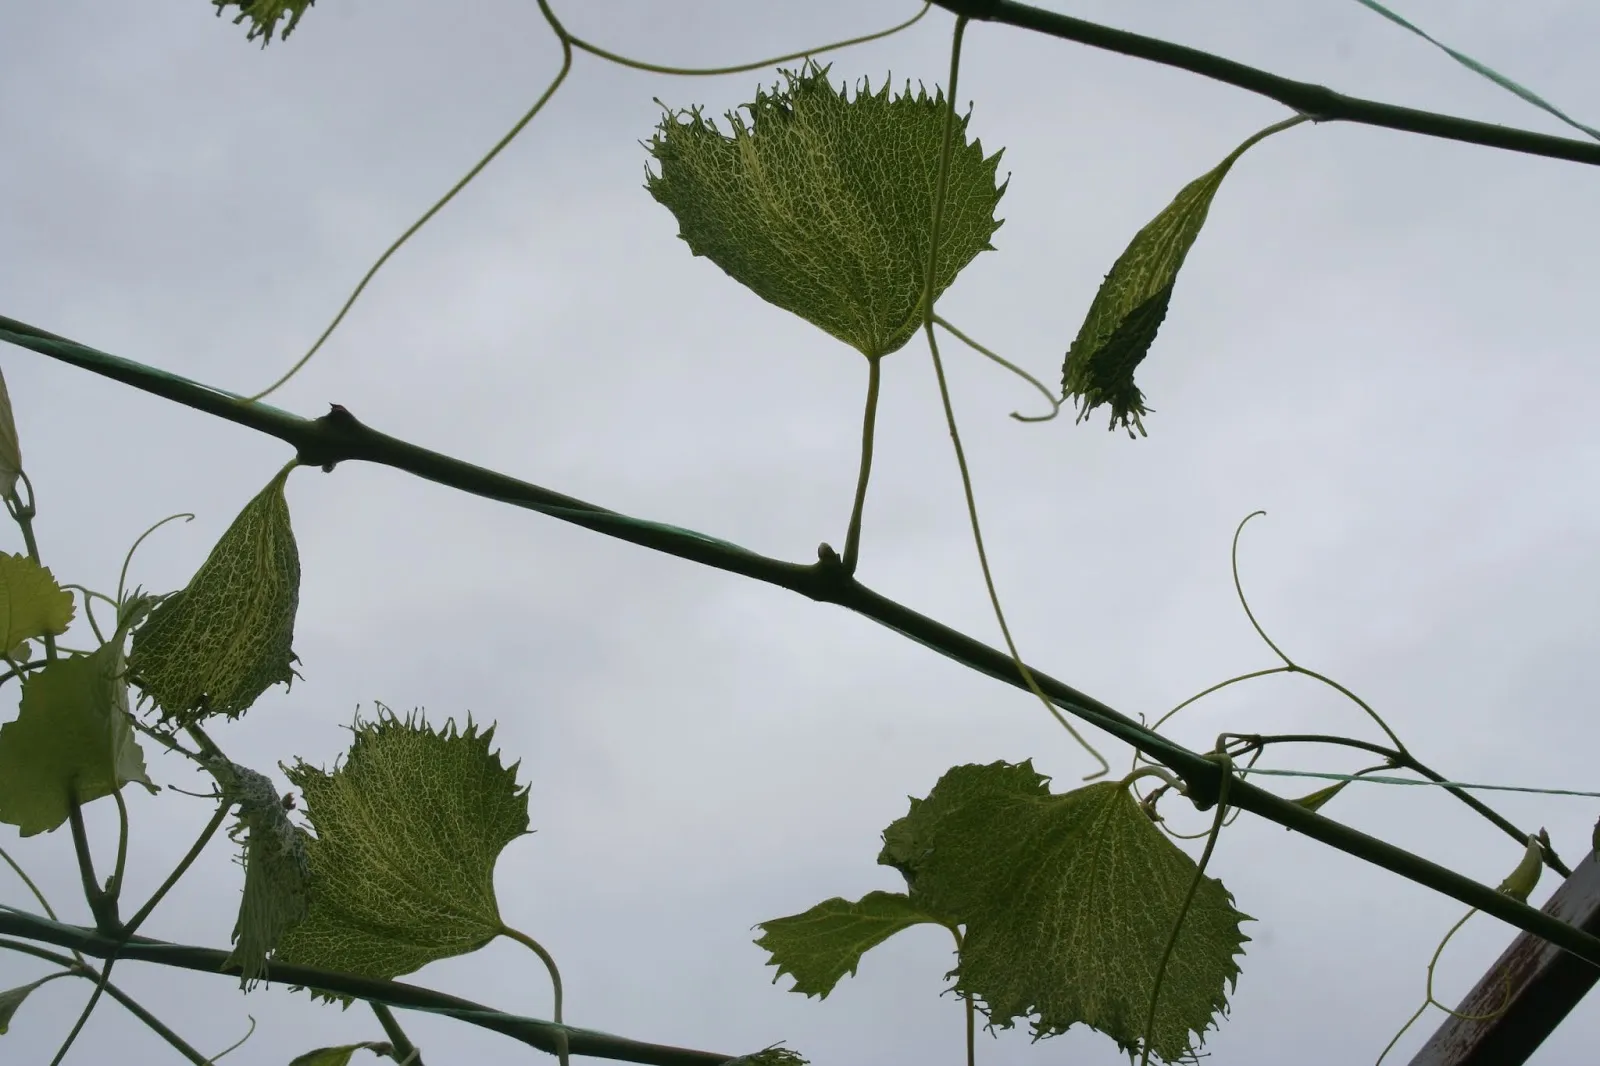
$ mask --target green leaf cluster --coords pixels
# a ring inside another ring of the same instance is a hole
[[[759,945],[770,951],[772,964],[796,977],[795,990],[824,997],[865,951],[910,925],[931,921],[961,931],[954,990],[978,1003],[994,1026],[1005,1028],[1030,1018],[1035,1038],[1056,1035],[1081,1022],[1103,1032],[1126,1050],[1140,1047],[1157,968],[1197,869],[1194,862],[1158,830],[1121,782],[1105,782],[1054,795],[1030,763],[956,766],[884,832],[879,862],[899,870],[909,886],[905,895],[874,891],[858,902],[831,899],[802,914],[763,923]],[[1170,1063],[1185,1057],[1226,1006],[1226,993],[1237,977],[1244,919],[1219,881],[1204,876],[1179,931],[1161,988],[1150,1044],[1154,1055]]]
[[[270,685],[294,679],[292,641],[299,595],[300,563],[284,490],[292,464],[284,468],[245,507],[222,536],[186,587],[163,600],[135,632],[129,663],[131,678],[160,709],[163,719],[185,725],[216,716],[239,717]]]
[[[262,39],[262,48],[269,44],[280,20],[287,16],[288,21],[279,35],[281,39],[286,39],[296,27],[308,7],[313,6],[316,0],[211,0],[220,18],[228,7],[235,7],[239,9],[232,22],[236,25],[248,19],[251,24],[246,40]]]
[[[381,707],[376,721],[355,723],[354,740],[342,765],[329,773],[300,761],[284,772],[303,795],[305,813],[316,836],[307,842],[311,879],[306,917],[281,938],[275,958],[288,962],[383,979],[409,973],[433,961],[477,950],[504,931],[492,881],[497,857],[509,842],[529,832],[527,788],[516,786],[516,765],[506,768],[491,748],[493,726],[481,732],[470,722],[459,732],[451,721],[436,731],[417,715],[401,719]]]
[[[786,84],[758,92],[754,101],[726,116],[731,131],[725,135],[697,109],[666,113],[648,147],[661,173],[647,172],[646,188],[677,218],[682,238],[695,255],[706,257],[763,299],[796,314],[874,360],[903,346],[919,326],[946,112],[943,91],[891,94],[887,81],[875,94],[864,80],[853,98],[828,83],[828,68],[811,63],[799,72],[782,71]],[[995,185],[1000,152],[985,158],[980,141],[967,141],[969,115],[956,120],[933,292],[935,299],[989,243],[1000,223],[993,215],[1005,185]]]

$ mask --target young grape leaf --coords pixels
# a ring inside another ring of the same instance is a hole
[[[1140,1046],[1156,970],[1197,868],[1191,859],[1159,831],[1120,782],[1103,782],[1056,795],[1030,764],[997,764],[957,766],[945,774],[924,801],[913,800],[910,813],[887,828],[880,862],[898,868],[910,884],[910,900],[965,925],[955,990],[979,999],[992,1025],[1009,1028],[1019,1019],[1031,1018],[1035,1038],[1059,1034],[1080,1021],[1112,1037],[1124,1051]],[[1204,1038],[1239,971],[1235,958],[1247,939],[1238,927],[1245,919],[1219,881],[1203,877],[1174,946],[1161,988],[1150,1047],[1160,1059],[1171,1063],[1191,1053],[1190,1031]]]
[[[364,1042],[354,1044],[316,1049],[299,1055],[290,1062],[289,1066],[348,1066],[354,1053],[360,1050],[370,1050],[379,1055],[387,1055],[393,1050],[390,1044],[383,1042]]]
[[[922,910],[903,894],[874,891],[854,903],[838,897],[822,902],[803,913],[759,923],[764,935],[755,942],[772,954],[768,964],[776,966],[774,984],[786,971],[795,978],[794,991],[824,999],[844,975],[854,975],[863,954],[900,931],[921,923],[953,924]]]
[[[1133,382],[1134,371],[1146,355],[1165,316],[1180,267],[1199,234],[1218,188],[1236,160],[1250,147],[1271,134],[1304,120],[1298,117],[1255,133],[1210,171],[1183,187],[1171,204],[1136,234],[1103,282],[1066,357],[1063,369],[1063,399],[1074,398],[1079,405],[1079,423],[1103,403],[1111,405],[1110,429],[1120,424],[1134,437],[1133,426],[1143,435],[1144,395]]]
[[[724,135],[696,109],[667,112],[647,146],[661,173],[646,172],[646,188],[672,212],[691,251],[710,260],[761,298],[801,317],[874,359],[901,348],[918,329],[946,109],[942,90],[930,97],[923,89],[891,97],[888,82],[875,94],[864,80],[853,99],[828,84],[828,69],[811,62],[799,72],[781,71],[788,85],[758,91],[745,120],[737,111],[726,114],[731,134]],[[980,141],[967,142],[969,115],[956,118],[933,295],[936,299],[979,252],[992,249],[990,239],[1001,223],[992,216],[1006,186],[995,184],[1000,152],[985,159]]]
[[[0,648],[10,649],[27,639],[65,633],[74,617],[75,607],[71,593],[60,588],[50,570],[25,556],[0,552]]]
[[[0,991],[0,1036],[8,1033],[10,1024],[16,1012],[31,992],[52,980],[67,975],[63,972],[50,974],[29,984],[6,990]]]
[[[272,683],[292,683],[296,658],[291,648],[299,593],[300,563],[284,489],[290,466],[281,471],[243,509],[185,588],[162,601],[135,632],[129,665],[131,678],[161,710],[163,719],[187,725],[219,714],[238,718]]]
[[[415,717],[400,720],[380,706],[378,720],[354,725],[355,738],[343,764],[330,774],[299,761],[285,772],[302,794],[305,811],[316,836],[307,843],[312,875],[307,916],[278,942],[277,960],[385,979],[412,972],[430,962],[479,949],[503,931],[493,885],[494,865],[505,845],[529,831],[527,788],[516,786],[516,765],[506,769],[490,748],[493,726],[481,733],[470,722],[462,733],[451,722],[437,732]]]
[[[297,25],[307,7],[314,5],[315,0],[212,0],[219,18],[228,6],[240,8],[232,23],[236,26],[248,18],[252,24],[247,34],[247,42],[261,36],[263,49],[270,42],[279,19],[287,15],[289,20],[279,36],[286,40]]]
[[[55,660],[24,679],[18,718],[0,727],[0,822],[16,825],[23,837],[55,829],[68,819],[74,796],[81,805],[113,793],[129,782],[139,782],[154,792],[131,723],[119,636],[92,654]]]
[[[796,1052],[790,1049],[774,1046],[748,1056],[743,1056],[727,1061],[723,1066],[807,1066],[809,1061]]]
[[[4,378],[0,373],[0,497],[12,496],[22,468],[19,442],[14,420],[14,413]]]
[[[286,932],[305,918],[310,867],[307,851],[308,833],[293,824],[270,778],[247,767],[218,758],[206,763],[225,799],[238,805],[238,819],[230,834],[237,843],[243,836],[243,854],[239,860],[246,870],[241,906],[232,937],[236,945],[225,965],[240,967],[242,985],[247,991],[262,975],[266,961]]]

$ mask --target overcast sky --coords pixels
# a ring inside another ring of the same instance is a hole
[[[1241,571],[1259,618],[1286,651],[1371,701],[1421,757],[1453,779],[1596,789],[1600,497],[1593,328],[1595,173],[1583,166],[1349,125],[1291,129],[1251,150],[1221,189],[1139,381],[1154,411],[1139,442],[1091,423],[1017,424],[1007,412],[1038,413],[1038,394],[954,343],[944,348],[999,588],[1025,657],[1128,714],[1155,716],[1212,682],[1274,663],[1234,601],[1227,547],[1245,513]],[[744,1054],[783,1039],[821,1065],[961,1062],[962,1015],[943,978],[954,962],[946,932],[921,926],[879,948],[822,1003],[772,985],[752,924],[903,882],[875,861],[881,830],[954,764],[1030,758],[1064,790],[1094,766],[1034,701],[850,613],[392,472],[354,464],[294,473],[287,486],[305,572],[295,640],[304,680],[215,734],[234,759],[266,771],[297,756],[331,766],[358,705],[486,721],[530,788],[533,835],[510,845],[496,869],[502,912],[561,960],[569,1022],[646,1040]],[[120,8],[61,0],[5,6],[0,34],[0,311],[123,356],[244,393],[266,386],[306,350],[377,255],[508,129],[555,73],[559,54],[532,2],[326,1],[265,52],[199,0]],[[593,502],[805,562],[823,539],[841,547],[854,483],[865,366],[859,355],[693,258],[642,183],[657,104],[735,107],[774,71],[696,80],[640,74],[582,55],[545,115],[386,266],[320,356],[272,402],[313,417],[337,401],[374,427]],[[1004,147],[1003,229],[939,304],[942,315],[1050,383],[1102,277],[1138,227],[1250,133],[1288,115],[1279,105],[1201,78],[1003,27],[969,29],[959,95],[987,152]],[[1223,836],[1210,867],[1254,919],[1231,1016],[1206,1047],[1229,1066],[1371,1062],[1423,996],[1425,964],[1461,905],[1247,815]],[[163,592],[183,585],[230,520],[290,456],[278,442],[13,347],[0,352],[40,510],[40,548],[59,579],[110,589],[131,540],[163,515],[195,511],[142,547],[130,580]],[[1580,137],[1350,0],[1082,3],[1055,6],[1360,95]],[[860,578],[940,620],[996,643],[927,352],[919,339],[888,359]],[[884,27],[914,12],[911,0],[771,4],[608,0],[561,5],[571,30],[630,56],[689,66],[747,61]],[[1600,8],[1579,1],[1404,0],[1413,20],[1594,124]],[[231,1066],[275,1066],[316,1045],[382,1038],[369,1012],[326,1008],[277,988],[241,996],[231,980],[124,962],[116,979],[207,1054],[260,1025]],[[1326,813],[1494,885],[1517,863],[1518,847],[1447,795],[1370,785],[1349,788]],[[1378,734],[1352,706],[1308,681],[1274,677],[1207,700],[1173,722],[1172,736],[1206,749],[1220,730]],[[535,958],[506,942],[409,978],[515,1012],[548,1017],[550,990]],[[141,932],[226,947],[241,876],[219,841]],[[134,790],[129,897],[143,899],[210,815],[209,802]],[[834,55],[834,79],[943,81],[952,17],[938,10],[905,35]],[[34,995],[1,1043],[5,1063],[46,1064],[90,988],[59,980]],[[528,1048],[460,1023],[402,1015],[431,1066],[530,1062]],[[1600,801],[1499,794],[1489,802],[1580,860]],[[68,1061],[177,1062],[160,1040],[111,1002],[99,1007]],[[1024,1028],[979,1039],[984,1064],[1116,1063],[1115,1045],[1089,1030],[1031,1045]],[[20,841],[8,827],[2,840],[74,922],[88,922],[65,831]],[[1456,936],[1439,967],[1439,997],[1453,1004],[1515,933],[1481,915]],[[1532,1060],[1553,1065],[1593,1057],[1600,1003],[1591,998]],[[1360,761],[1301,750],[1274,753],[1276,766],[1353,771]],[[157,782],[204,790],[186,764],[146,749]],[[110,864],[115,808],[89,808],[96,849]],[[45,972],[35,961],[0,953],[0,988]],[[1402,1063],[1443,1017],[1432,1011],[1388,1060]],[[33,908],[20,883],[0,870],[0,901]],[[1173,801],[1166,813],[1182,829],[1209,823]],[[1095,735],[1119,769],[1128,750]],[[1316,783],[1269,781],[1290,796]]]

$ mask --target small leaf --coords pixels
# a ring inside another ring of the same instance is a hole
[[[1536,835],[1530,835],[1527,842],[1524,855],[1515,869],[1498,887],[1498,891],[1524,903],[1537,885],[1543,869],[1543,854],[1540,838]]]
[[[824,999],[843,976],[855,974],[862,955],[900,931],[920,923],[947,924],[918,908],[903,894],[874,891],[855,903],[838,897],[822,902],[803,913],[760,923],[764,935],[755,942],[772,954],[768,964],[777,966],[774,983],[786,972],[795,978],[793,991]]]
[[[29,994],[44,984],[67,974],[63,972],[50,974],[29,984],[6,990],[0,992],[0,1036],[8,1033],[10,1024],[15,1014]]]
[[[227,7],[233,6],[241,9],[232,21],[236,26],[248,17],[252,25],[247,34],[247,41],[262,37],[262,48],[270,42],[278,21],[287,14],[290,19],[279,36],[286,40],[297,25],[307,7],[314,5],[315,0],[212,0],[219,18]]]
[[[887,80],[876,94],[864,80],[852,100],[828,83],[828,68],[811,63],[799,72],[781,71],[787,83],[743,106],[750,120],[729,111],[726,137],[696,109],[666,113],[648,146],[661,174],[647,173],[646,189],[678,219],[681,237],[696,256],[704,256],[763,299],[797,315],[874,359],[901,348],[921,325],[919,310],[928,263],[935,190],[947,107],[941,91],[891,96]],[[1000,153],[984,158],[981,142],[965,139],[970,115],[956,118],[934,289],[935,299],[989,243],[1000,222],[992,217],[1005,185],[995,186]]]
[[[1195,863],[1155,827],[1123,785],[1108,781],[1054,796],[1030,763],[957,766],[944,775],[925,801],[913,801],[911,812],[887,828],[881,861],[906,875],[912,903],[965,925],[955,990],[976,997],[994,1026],[1007,1027],[1030,1017],[1036,1040],[1082,1022],[1112,1037],[1125,1052],[1142,1045],[1146,1013],[1158,965],[1194,877]],[[1244,919],[1219,881],[1204,877],[1181,927],[1161,988],[1151,1045],[1158,1058],[1171,1063],[1191,1053],[1190,1031],[1202,1035],[1226,1006],[1226,992],[1239,973],[1234,957],[1247,939],[1238,928]]]
[[[796,1052],[790,1049],[773,1046],[753,1054],[729,1060],[723,1066],[808,1066],[809,1061]]]
[[[1238,158],[1249,148],[1268,135],[1304,120],[1298,117],[1262,130],[1245,141],[1215,168],[1183,187],[1171,204],[1136,234],[1103,282],[1068,353],[1063,368],[1063,399],[1074,398],[1080,406],[1079,422],[1104,403],[1111,405],[1110,429],[1120,424],[1133,436],[1133,426],[1143,435],[1144,395],[1133,382],[1134,371],[1147,354],[1168,309],[1177,274],[1205,222],[1209,207],[1222,181]]]
[[[243,897],[233,936],[236,946],[224,965],[240,967],[242,985],[247,991],[262,976],[266,961],[286,932],[305,918],[310,867],[307,851],[308,833],[293,824],[270,778],[246,767],[216,758],[207,764],[225,799],[238,804],[238,820],[230,834],[237,842],[242,834],[244,851],[240,861],[246,872]]]
[[[12,405],[3,375],[0,373],[0,498],[13,496],[22,468],[20,449]]]
[[[16,825],[24,837],[55,829],[67,820],[74,795],[81,805],[111,794],[130,782],[139,782],[154,791],[130,722],[119,641],[113,640],[92,654],[51,661],[23,681],[19,717],[0,727],[0,822]]]
[[[24,556],[0,552],[0,647],[12,648],[26,639],[66,633],[75,614],[75,605],[71,593],[61,588],[49,569]]]
[[[1316,812],[1347,786],[1348,781],[1340,781],[1332,785],[1321,789],[1293,801],[1308,810]]]
[[[355,1052],[361,1050],[370,1050],[379,1055],[388,1054],[391,1049],[389,1044],[381,1042],[364,1042],[360,1043],[316,1049],[299,1055],[290,1062],[289,1066],[347,1066]]]
[[[186,587],[163,600],[135,632],[130,661],[131,679],[160,707],[163,719],[187,725],[218,715],[238,718],[269,686],[293,681],[295,656],[291,648],[299,593],[300,563],[283,487],[292,465],[279,473],[239,514]]]
[[[508,843],[529,831],[527,788],[516,786],[516,766],[507,769],[490,749],[493,727],[479,733],[471,723],[459,734],[451,722],[438,732],[413,717],[402,722],[381,706],[378,720],[354,725],[355,737],[343,764],[331,774],[299,762],[285,773],[303,795],[304,808],[316,836],[308,845],[312,876],[307,918],[282,937],[276,959],[377,978],[395,978],[439,959],[475,951],[503,931],[492,877],[497,857]]]

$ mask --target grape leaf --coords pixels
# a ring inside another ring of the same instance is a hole
[[[1059,1034],[1082,1022],[1112,1037],[1124,1051],[1141,1046],[1156,969],[1195,873],[1195,863],[1159,831],[1120,782],[1104,782],[1053,795],[1030,763],[956,766],[945,774],[924,801],[913,800],[909,814],[888,827],[879,861],[899,869],[909,882],[911,901],[962,923],[965,927],[955,990],[979,1000],[992,1025],[1008,1028],[1019,1018],[1031,1018],[1035,1038]],[[1219,881],[1204,877],[1181,927],[1161,988],[1150,1047],[1160,1059],[1171,1063],[1191,1053],[1190,1031],[1202,1036],[1226,1005],[1226,993],[1240,971],[1234,957],[1247,939],[1238,928],[1245,919]]]
[[[135,632],[129,665],[131,678],[161,709],[163,719],[188,725],[220,714],[236,719],[273,683],[293,684],[295,656],[291,648],[299,593],[300,563],[283,487],[292,465],[279,472],[242,510],[185,588],[162,601]]]
[[[0,822],[16,825],[24,837],[55,829],[67,820],[74,795],[81,805],[111,794],[130,782],[138,782],[155,792],[132,729],[122,668],[121,634],[92,654],[54,660],[24,679],[18,718],[0,727]]]
[[[794,991],[825,998],[845,974],[854,975],[863,954],[902,930],[921,923],[951,924],[917,907],[905,894],[874,891],[854,903],[838,897],[822,902],[803,913],[760,923],[764,935],[755,942],[772,954],[768,964],[777,966],[774,982],[787,971],[795,978]]]
[[[28,984],[6,990],[0,991],[0,1036],[8,1033],[10,1024],[16,1012],[31,992],[52,980],[67,975],[65,972],[51,974]]]
[[[279,36],[285,40],[293,32],[308,6],[314,6],[315,0],[212,0],[219,18],[229,6],[239,7],[239,11],[232,22],[236,26],[248,18],[252,23],[247,35],[247,42],[261,36],[263,49],[269,43],[280,19],[287,15],[289,20]]]
[[[0,552],[0,648],[10,649],[27,639],[65,633],[74,617],[75,607],[71,593],[60,588],[50,570],[25,556]]]
[[[493,726],[481,733],[470,722],[462,733],[450,721],[438,732],[416,717],[400,720],[381,706],[377,720],[354,725],[355,738],[343,764],[330,774],[299,761],[285,772],[302,794],[305,810],[316,836],[307,843],[312,876],[307,916],[281,939],[275,959],[387,980],[413,971],[430,962],[480,949],[503,930],[493,886],[494,865],[505,845],[529,831],[527,788],[516,786],[516,764],[507,769],[490,749]]]
[[[265,962],[287,931],[305,918],[310,867],[307,849],[308,833],[293,824],[270,778],[249,768],[218,758],[206,763],[225,799],[238,805],[238,819],[230,834],[236,842],[243,836],[243,853],[240,860],[246,871],[242,902],[233,935],[235,946],[225,965],[240,967],[242,986],[248,990],[262,976]]]
[[[796,1052],[790,1049],[773,1046],[753,1054],[729,1060],[723,1066],[807,1066],[809,1061]]]
[[[289,1066],[347,1066],[355,1052],[361,1050],[370,1050],[379,1056],[391,1054],[392,1046],[385,1042],[363,1042],[354,1044],[315,1049],[298,1056],[291,1061]]]
[[[1133,426],[1144,435],[1142,416],[1150,412],[1133,378],[1134,371],[1146,356],[1165,317],[1178,272],[1204,224],[1211,203],[1224,177],[1243,153],[1266,136],[1301,120],[1294,118],[1253,134],[1214,168],[1185,186],[1168,206],[1136,234],[1104,280],[1066,357],[1063,369],[1063,399],[1074,398],[1079,405],[1079,423],[1103,403],[1111,405],[1110,429],[1120,424],[1134,437]]]
[[[737,111],[726,114],[731,132],[725,136],[697,109],[667,112],[647,147],[660,168],[659,176],[647,170],[646,189],[677,218],[681,237],[696,256],[704,256],[763,299],[797,315],[874,359],[901,348],[918,329],[946,107],[942,91],[891,96],[887,80],[876,94],[864,80],[852,100],[828,83],[828,68],[811,63],[799,72],[781,71],[788,85],[758,91],[745,120]],[[992,216],[1005,187],[995,183],[1000,152],[985,159],[980,142],[965,139],[970,115],[956,118],[933,296],[937,297],[979,252],[993,249],[989,239],[1002,223]]]
[[[22,469],[19,442],[14,420],[14,413],[4,378],[0,373],[0,497],[8,497],[13,494]]]

